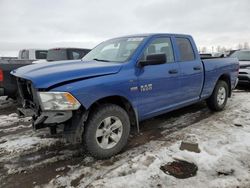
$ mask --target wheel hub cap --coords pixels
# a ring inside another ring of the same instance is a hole
[[[108,149],[112,148],[120,141],[122,134],[123,128],[121,120],[117,117],[113,116],[110,116],[101,121],[101,122],[98,127],[96,133],[96,139],[97,143],[100,147],[104,149]]]
[[[217,101],[219,105],[223,105],[224,101],[225,103],[226,95],[226,91],[224,87],[220,87],[218,91],[217,100]]]

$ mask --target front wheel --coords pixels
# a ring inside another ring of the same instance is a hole
[[[86,148],[89,153],[96,158],[101,159],[107,158],[112,156],[116,154],[122,150],[126,144],[129,136],[130,130],[130,123],[129,118],[127,113],[124,109],[117,105],[111,104],[105,104],[99,108],[91,114],[87,123],[83,136],[83,141]]]
[[[219,111],[223,110],[227,102],[229,92],[229,88],[227,83],[225,81],[219,80],[216,85],[212,94],[206,101],[209,108],[214,111]]]

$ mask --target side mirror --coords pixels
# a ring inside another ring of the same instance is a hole
[[[143,60],[139,61],[139,65],[141,66],[154,65],[162,64],[166,63],[167,60],[166,55],[167,54],[150,54],[152,55],[147,55],[146,58],[146,60]]]

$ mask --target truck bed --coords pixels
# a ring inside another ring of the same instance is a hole
[[[238,72],[238,60],[235,58],[219,58],[215,57],[217,58],[206,58],[202,59],[203,64],[204,68],[204,79],[205,77],[203,89],[201,94],[201,98],[206,98],[206,97],[211,95],[212,93],[218,78],[218,75],[222,75],[229,76],[231,79],[231,88],[235,88]],[[230,74],[230,75],[227,74],[231,73]]]

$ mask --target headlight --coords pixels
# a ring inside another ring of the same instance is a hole
[[[81,105],[78,101],[78,100],[73,97],[70,93],[66,92],[39,92],[40,99],[43,110],[57,110],[61,111],[66,110],[77,110],[80,106]]]

